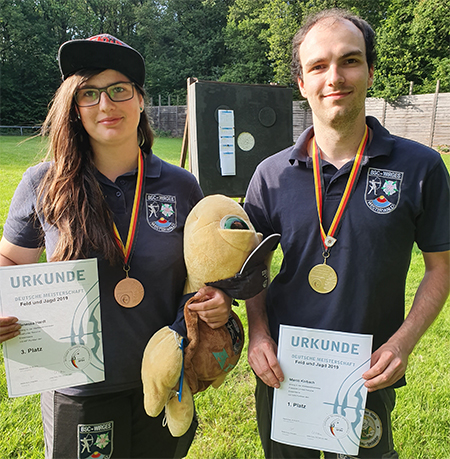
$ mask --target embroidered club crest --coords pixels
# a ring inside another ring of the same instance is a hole
[[[112,421],[99,424],[79,424],[77,428],[78,432],[78,459],[107,459],[111,458],[113,450],[113,430],[114,422]]]
[[[387,214],[395,210],[399,202],[402,182],[403,178],[403,172],[369,168],[366,184],[365,195],[365,201],[370,210],[378,214]]]
[[[147,193],[146,197],[147,221],[151,228],[159,232],[165,232],[167,233],[173,231],[177,226],[176,197],[171,195],[151,194]]]

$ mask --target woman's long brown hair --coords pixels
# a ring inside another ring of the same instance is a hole
[[[113,216],[105,200],[100,186],[96,178],[96,170],[88,136],[79,118],[74,100],[74,94],[79,86],[99,71],[82,71],[66,79],[61,85],[56,93],[40,134],[49,136],[49,145],[46,160],[51,160],[51,165],[39,188],[38,209],[48,223],[55,226],[59,232],[59,239],[51,259],[57,261],[84,258],[97,255],[114,264],[123,260],[123,254],[116,241],[113,228]],[[145,153],[149,153],[153,142],[153,135],[144,109],[141,115],[137,135],[141,148]],[[139,93],[144,96],[143,88],[136,86]]]

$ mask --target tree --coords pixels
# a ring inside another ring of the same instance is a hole
[[[183,102],[188,77],[244,83],[276,83],[296,86],[290,77],[291,40],[306,14],[332,7],[346,8],[366,19],[377,32],[379,58],[375,70],[375,81],[369,95],[393,99],[408,92],[411,80],[417,93],[434,92],[437,78],[441,81],[441,91],[450,91],[450,11],[447,0],[296,0],[184,0],[0,0],[1,124],[39,124],[45,118],[48,104],[61,80],[56,59],[59,46],[66,41],[75,38],[84,38],[101,33],[110,33],[140,51],[146,62],[146,89],[151,97],[180,95]]]
[[[266,4],[262,11],[262,18],[268,27],[263,33],[269,45],[269,49],[267,56],[273,63],[274,83],[285,85],[293,85],[291,74],[292,47],[291,43],[294,36],[300,25],[302,17],[302,4],[283,0],[272,0]]]
[[[265,20],[261,17],[264,7],[269,4],[271,0],[236,0],[229,10],[226,27],[224,31],[225,43],[225,63],[220,80],[238,83],[257,84],[269,84],[273,79],[273,72],[272,61],[268,58],[269,46],[265,32],[269,26]]]
[[[167,96],[169,94],[186,94],[186,78],[193,77],[209,80],[215,80],[219,78],[223,64],[225,51],[223,35],[229,3],[229,0],[149,0],[142,6],[138,31],[138,38],[145,56],[147,73],[146,82],[146,88],[149,95],[156,97],[160,94]]]
[[[136,6],[141,2],[137,0],[87,0],[83,2],[76,0],[0,0],[0,15],[0,61],[2,69],[1,88],[1,110],[2,124],[11,125],[21,125],[40,124],[46,116],[48,104],[61,81],[56,59],[59,46],[66,41],[75,38],[84,38],[101,33],[110,33],[131,44],[135,25]]]
[[[236,0],[234,4],[230,9],[226,31],[226,42],[228,54],[228,58],[224,73],[221,79],[238,82],[264,83],[273,82],[285,85],[295,85],[291,78],[290,69],[292,51],[291,46],[292,39],[305,17],[310,14],[329,8],[345,8],[359,15],[370,22],[376,28],[386,16],[387,7],[391,0],[329,0],[315,1],[301,0],[294,2],[287,0]]]
[[[392,0],[387,16],[378,30],[378,62],[376,68],[373,90],[373,95],[393,100],[399,96],[408,94],[410,82],[414,83],[414,93],[424,93],[433,92],[436,85],[436,79],[441,79],[441,91],[450,91],[450,76],[449,72],[450,62],[450,11],[448,7],[448,0]]]
[[[422,0],[417,5],[414,12],[414,17],[411,26],[411,38],[410,42],[417,60],[416,65],[419,82],[416,86],[416,92],[421,93],[425,93],[434,92],[436,85],[436,80],[439,79],[442,92],[450,92],[450,10],[448,0]]]
[[[1,90],[1,102],[2,124],[15,124],[26,125],[40,123],[45,116],[47,105],[59,81],[59,72],[55,62],[55,58],[58,47],[57,38],[47,32],[49,25],[45,21],[44,11],[40,8],[40,4],[29,0],[18,2],[11,0],[2,0],[0,25],[2,37],[0,52],[0,60],[2,69]]]

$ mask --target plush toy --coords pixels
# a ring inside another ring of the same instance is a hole
[[[204,390],[211,385],[217,389],[238,361],[244,344],[244,330],[238,317],[232,310],[228,323],[217,329],[212,329],[198,317],[197,312],[189,310],[188,305],[195,300],[190,298],[180,309],[181,313],[173,325],[162,328],[149,341],[144,352],[142,364],[142,378],[144,390],[144,404],[147,415],[157,417],[165,407],[165,416],[170,433],[176,437],[183,435],[191,424],[194,412],[193,394]],[[267,284],[267,271],[263,260],[268,252],[276,245],[277,240],[261,243],[262,236],[255,231],[246,213],[236,201],[221,195],[213,195],[204,198],[195,206],[187,217],[184,232],[184,255],[187,272],[185,294],[193,294],[206,284],[222,288],[230,297],[246,299],[258,294]],[[252,262],[247,259],[253,251]]]

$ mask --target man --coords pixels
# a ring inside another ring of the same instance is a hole
[[[302,134],[295,145],[269,158],[259,165],[249,186],[245,207],[256,229],[264,234],[280,233],[284,258],[281,269],[267,290],[247,302],[249,326],[249,362],[257,376],[256,400],[258,425],[266,458],[318,458],[320,452],[277,443],[270,439],[273,388],[279,388],[284,376],[277,359],[277,343],[280,324],[374,335],[370,370],[363,374],[368,392],[366,408],[374,420],[378,436],[361,443],[359,458],[398,458],[393,446],[390,417],[395,401],[395,389],[405,384],[404,376],[409,355],[420,338],[439,313],[449,293],[449,236],[449,177],[440,155],[418,143],[390,135],[375,118],[365,116],[366,90],[372,85],[375,59],[374,32],[366,22],[345,11],[333,9],[324,11],[308,19],[293,39],[293,70],[301,93],[308,101],[313,113],[313,126]],[[408,316],[404,319],[405,283],[414,241],[423,253],[425,273]],[[326,274],[315,270],[326,263]],[[349,178],[354,181],[353,188],[346,188]],[[325,457],[336,457],[336,454],[325,453]]]

